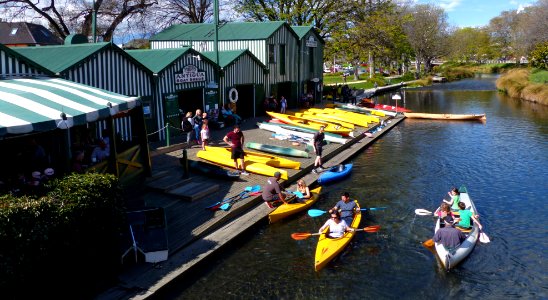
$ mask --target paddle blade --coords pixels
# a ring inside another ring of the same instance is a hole
[[[257,185],[253,186],[250,190],[250,192],[255,193],[253,192],[257,192],[261,190],[261,186],[260,185]]]
[[[372,233],[379,231],[381,227],[380,225],[372,225],[374,226],[370,226],[363,228],[363,231],[367,232]]]
[[[221,209],[225,211],[229,209],[230,209],[231,205],[230,203],[226,203],[222,205],[221,204],[220,209]]]
[[[291,234],[291,237],[295,240],[303,240],[308,238],[313,235],[310,233],[295,233]]]
[[[309,210],[308,211],[308,215],[311,217],[317,217],[322,215],[326,213],[326,211],[315,209],[311,209]]]
[[[292,193],[299,198],[303,198],[304,194],[303,196],[302,192],[298,191],[296,191]]]
[[[490,243],[490,238],[482,231],[480,231],[480,234],[479,239],[481,243]]]
[[[420,215],[431,215],[434,214],[430,211],[423,209],[416,209],[415,212],[415,214]]]
[[[434,248],[434,244],[435,246],[433,239],[430,239],[422,243],[424,247],[428,248],[429,250],[433,250]]]

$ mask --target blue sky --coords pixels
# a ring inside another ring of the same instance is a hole
[[[489,20],[501,14],[501,12],[511,10],[520,10],[536,2],[531,0],[528,1],[524,0],[439,0],[435,1],[421,0],[414,0],[418,3],[432,3],[444,8],[448,16],[448,20],[451,25],[455,25],[459,27],[475,27],[488,25]]]

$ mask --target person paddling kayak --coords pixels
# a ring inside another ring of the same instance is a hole
[[[319,233],[323,233],[324,230],[328,227],[329,227],[329,232],[327,233],[328,237],[333,238],[338,238],[343,236],[345,232],[352,232],[356,230],[350,227],[349,227],[347,223],[342,219],[340,214],[338,211],[334,211],[336,212],[331,213],[331,217],[326,222],[319,230]]]

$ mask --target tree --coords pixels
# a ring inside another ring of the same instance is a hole
[[[169,26],[174,24],[187,23],[203,23],[212,18],[213,14],[212,0],[165,0],[159,2],[159,6],[156,14],[157,18],[156,24],[162,24],[165,26]]]
[[[20,19],[45,21],[51,30],[58,36],[64,39],[69,35],[73,33],[79,33],[88,36],[92,34],[92,17],[94,10],[97,12],[97,33],[102,37],[104,41],[111,41],[117,28],[125,21],[129,20],[133,17],[145,14],[149,8],[157,4],[157,0],[101,0],[89,1],[77,0],[45,1],[42,5],[40,1],[22,0],[0,0],[0,14],[6,16],[10,19],[15,20]]]
[[[234,8],[246,21],[257,21],[261,22],[268,21],[286,21],[291,25],[313,25],[320,31],[320,35],[324,38],[330,36],[340,23],[345,21],[347,4],[339,0],[235,0]]]
[[[466,27],[464,28],[460,28],[451,33],[449,38],[450,42],[449,58],[459,61],[470,62],[483,62],[484,60],[493,58],[493,53],[491,50],[490,37],[487,31],[481,28],[476,28]]]
[[[530,58],[530,62],[531,66],[542,69],[547,70],[548,70],[548,41],[545,41],[545,42],[538,44],[536,48],[531,52]]]
[[[426,74],[432,71],[432,67],[431,63],[434,58],[442,56],[447,53],[446,42],[448,35],[448,31],[447,16],[443,9],[437,6],[430,4],[420,4],[414,6],[409,9],[408,14],[409,18],[404,22],[404,30],[407,36],[409,42],[416,56],[417,76],[419,75],[421,62],[424,62]]]

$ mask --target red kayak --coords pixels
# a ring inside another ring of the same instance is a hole
[[[381,104],[376,104],[374,107],[374,109],[384,110],[396,112],[410,112],[412,111],[403,107],[397,106],[399,107],[387,105]],[[397,111],[396,109],[397,107]]]

